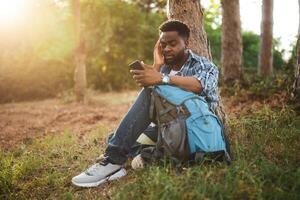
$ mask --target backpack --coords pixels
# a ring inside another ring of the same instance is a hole
[[[207,102],[203,97],[191,92],[169,85],[153,86],[151,97],[150,115],[155,120],[158,127],[158,137],[156,146],[149,154],[149,149],[142,151],[141,155],[146,161],[149,160],[149,155],[155,155],[156,159],[163,156],[166,156],[177,162],[183,162],[195,158],[195,155],[202,155],[221,152],[225,156],[226,160],[230,162],[230,157],[228,152],[229,144],[224,134],[223,126],[217,116],[209,110]]]

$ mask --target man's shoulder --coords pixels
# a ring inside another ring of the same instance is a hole
[[[218,70],[217,66],[210,60],[207,58],[203,56],[198,55],[194,53],[190,50],[191,55],[191,59],[195,62],[193,62],[193,67],[200,67],[202,69],[206,69],[215,68],[213,69]]]
[[[207,64],[214,65],[214,63],[210,60],[207,58],[203,56],[201,56],[195,53],[191,50],[189,50],[190,54],[191,54],[191,58],[195,61],[201,64]]]

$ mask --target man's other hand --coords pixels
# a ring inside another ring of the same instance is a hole
[[[164,64],[164,58],[162,52],[162,50],[160,44],[160,39],[158,39],[155,45],[153,53],[154,60],[153,67],[158,71],[160,71],[161,66]]]
[[[142,62],[143,70],[130,70],[130,71],[133,75],[134,80],[136,81],[138,85],[142,87],[149,86],[157,85],[157,84],[161,83],[162,78],[162,74],[156,70],[156,69],[151,66],[147,65]]]

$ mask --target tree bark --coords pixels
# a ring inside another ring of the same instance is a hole
[[[293,95],[296,100],[300,101],[300,35],[298,35],[297,46],[297,50],[295,72],[295,79],[293,87]]]
[[[223,79],[226,81],[238,80],[240,78],[242,71],[242,43],[241,30],[240,11],[239,0],[221,0],[222,8],[222,47],[221,62]]]
[[[263,0],[262,9],[262,18],[261,27],[260,48],[259,63],[258,70],[259,74],[264,75],[268,75],[266,76],[272,75],[273,71],[273,61],[272,50],[273,30],[273,0]]]
[[[296,56],[295,73],[295,77],[293,87],[293,91],[292,96],[299,104],[300,106],[300,0],[298,0],[299,12],[299,17],[298,34],[298,38],[296,48]]]
[[[199,0],[168,0],[167,9],[168,7],[168,19],[174,19],[179,20],[187,24],[191,31],[190,38],[189,47],[192,51],[201,56],[211,59],[210,49],[208,44],[207,35],[204,29],[203,17],[203,10]],[[216,113],[224,125],[227,130],[227,124],[227,115],[226,115],[221,97],[219,96],[219,103],[217,108]]]
[[[298,6],[299,14],[299,18],[298,21],[299,19],[298,30],[298,34],[300,34],[300,0],[298,0]]]
[[[86,78],[86,67],[85,42],[82,37],[81,30],[81,19],[80,4],[80,0],[72,0],[71,2],[74,20],[75,41],[74,58],[75,67],[74,78],[75,85],[74,86],[74,90],[77,102],[83,102],[84,104],[86,97],[86,87],[87,83]]]
[[[168,14],[168,19],[175,19],[183,22],[187,24],[191,31],[189,44],[189,48],[194,52],[197,54],[207,58],[211,59],[211,55],[206,33],[204,29],[203,18],[203,10],[200,4],[200,0],[168,0],[168,6],[167,4],[168,11],[167,16]]]

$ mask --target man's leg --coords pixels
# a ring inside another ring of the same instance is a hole
[[[129,110],[117,128],[114,134],[110,139],[107,148],[105,152],[105,156],[107,156],[112,163],[117,164],[123,164],[127,159],[127,154],[131,152],[132,148],[140,134],[148,127],[151,122],[151,120],[149,116],[150,98],[151,89],[145,87],[140,93],[137,98],[135,102]]]
[[[105,158],[100,162],[93,165],[85,171],[77,176],[73,177],[72,182],[74,185],[82,187],[94,187],[99,185],[107,181],[122,177],[126,175],[126,171],[122,168],[122,164],[126,161],[128,152],[129,153],[132,146],[135,142],[139,135],[147,128],[151,121],[149,116],[150,98],[151,89],[145,87],[140,93],[137,99],[133,105],[123,119],[116,130],[113,136],[109,141],[109,144],[105,152]]]

